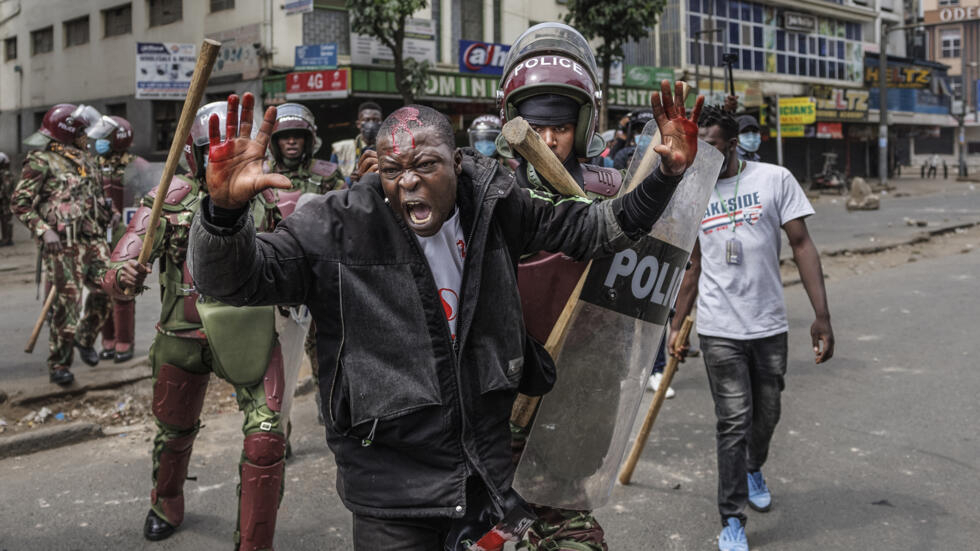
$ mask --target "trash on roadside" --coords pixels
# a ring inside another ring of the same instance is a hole
[[[58,413],[54,415],[55,419],[60,421],[64,421],[66,417],[65,413],[63,412],[58,412]]]
[[[52,415],[52,411],[45,406],[41,408],[41,410],[37,413],[36,417],[39,423],[43,423]]]

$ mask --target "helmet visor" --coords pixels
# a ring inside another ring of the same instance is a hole
[[[72,117],[81,123],[77,128],[86,128],[98,123],[103,116],[92,106],[84,105],[78,105],[76,109],[72,113]]]
[[[219,126],[221,139],[225,140],[227,117],[227,101],[215,101],[207,104],[198,109],[190,131],[190,136],[195,146],[206,146],[209,142],[209,121],[212,114],[217,114],[219,118]],[[257,103],[253,111],[253,124],[251,133],[251,137],[255,137],[261,124],[263,117],[263,113]],[[241,113],[241,105],[239,105],[239,117]]]
[[[582,35],[572,27],[561,23],[553,22],[546,22],[534,26],[525,31],[514,43],[508,53],[504,66],[503,75],[508,75],[519,62],[529,57],[551,53],[570,57],[578,61],[588,70],[593,81],[597,81],[597,65],[591,47]]]
[[[314,118],[310,110],[301,104],[291,103],[286,103],[277,107],[277,123],[289,122],[298,124],[291,124],[287,127],[294,128],[306,125],[311,132],[315,132],[315,123]]]
[[[98,121],[86,128],[85,133],[91,140],[109,138],[119,127],[118,123],[109,117],[107,116],[102,116]]]
[[[469,142],[472,148],[477,142],[484,141],[494,142],[501,131],[500,129],[490,128],[479,128],[475,129],[468,130]]]

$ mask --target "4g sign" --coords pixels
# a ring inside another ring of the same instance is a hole
[[[339,69],[337,70],[327,70],[289,73],[286,78],[286,100],[344,98],[348,96],[349,82],[347,69]]]

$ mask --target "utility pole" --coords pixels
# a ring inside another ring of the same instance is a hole
[[[888,171],[888,101],[887,78],[887,48],[889,28],[883,20],[881,26],[881,41],[879,55],[879,129],[878,142],[879,150],[878,169],[881,186],[887,185]]]
[[[776,107],[775,112],[776,116],[777,142],[777,163],[779,166],[783,166],[783,144],[781,127],[779,103],[780,94],[776,94]],[[809,174],[807,174],[807,178],[809,178]]]
[[[695,63],[695,85],[698,94],[704,95],[700,87],[700,63],[702,59],[702,41],[701,36],[704,34],[715,34],[723,31],[723,28],[714,28],[712,23],[712,27],[697,31],[694,34],[696,38],[696,52],[697,60]],[[710,88],[713,88],[713,72],[710,64],[708,64],[709,72],[711,75]],[[714,57],[714,40],[713,38],[711,43],[712,51],[712,60]],[[705,94],[706,102],[710,101],[710,96]],[[709,94],[713,94],[713,90],[709,90]]]

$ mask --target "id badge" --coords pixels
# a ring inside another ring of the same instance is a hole
[[[726,242],[726,262],[730,265],[740,265],[742,262],[742,244],[738,239],[733,237]]]

